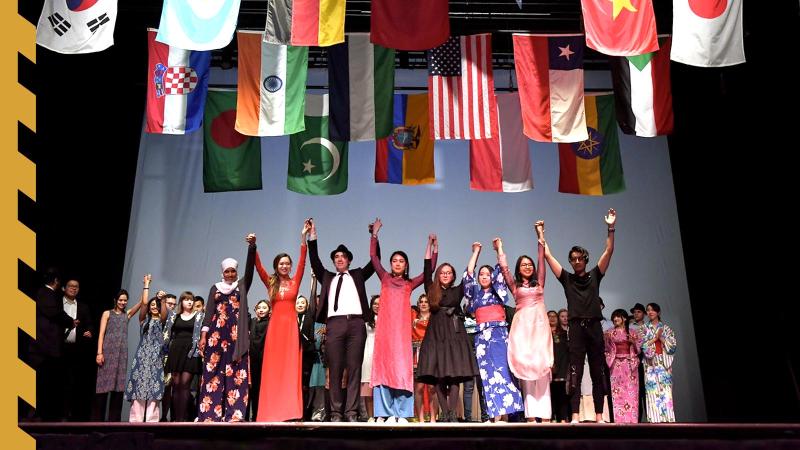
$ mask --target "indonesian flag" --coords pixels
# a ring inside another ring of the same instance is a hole
[[[199,129],[202,121],[206,99],[211,56],[209,51],[194,51],[181,49],[155,41],[157,30],[148,28],[148,72],[147,83],[146,132],[161,134],[183,134]]]
[[[745,63],[742,20],[742,0],[673,0],[673,35],[671,60],[690,65],[704,67],[721,67]]]

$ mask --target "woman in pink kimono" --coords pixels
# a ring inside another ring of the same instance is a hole
[[[545,276],[543,236],[544,222],[540,220],[534,224],[538,240],[538,270],[532,259],[526,255],[520,256],[516,263],[514,276],[511,275],[500,237],[494,239],[494,246],[497,253],[498,261],[506,283],[515,298],[516,310],[509,334],[508,345],[508,362],[511,372],[519,379],[524,397],[524,410],[527,421],[534,423],[538,417],[542,422],[550,422],[552,411],[550,392],[551,370],[554,361],[552,336],[544,302],[544,286]]]
[[[639,389],[638,370],[639,360],[638,356],[640,345],[639,341],[640,337],[634,332],[630,332],[627,327],[628,315],[624,309],[617,309],[612,313],[611,318],[614,328],[606,331],[604,336],[606,361],[610,371],[610,378],[614,423],[638,423],[638,397]]]
[[[375,336],[370,384],[373,388],[374,412],[376,417],[386,417],[385,423],[408,423],[407,418],[414,416],[414,382],[412,366],[411,321],[410,295],[412,291],[423,283],[425,275],[421,274],[413,279],[408,277],[408,258],[403,251],[395,251],[390,258],[390,273],[384,269],[377,254],[378,242],[378,233],[382,225],[379,218],[372,225],[370,252],[372,263],[381,282],[380,301],[381,320],[376,323]],[[429,238],[426,250],[426,259],[431,258],[431,239]],[[434,257],[433,266],[436,262]]]

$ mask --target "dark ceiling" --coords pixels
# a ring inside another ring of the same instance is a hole
[[[513,68],[511,33],[516,32],[547,33],[574,33],[583,31],[580,0],[565,0],[539,1],[523,0],[521,9],[514,0],[451,0],[449,4],[451,29],[452,34],[470,34],[484,32],[493,32],[494,68]],[[120,1],[118,20],[125,20],[126,13],[137,13],[136,16],[145,18],[148,26],[157,28],[163,0]],[[346,32],[368,32],[370,28],[370,0],[346,0],[346,15],[345,24]],[[238,28],[263,29],[265,22],[267,0],[242,0]],[[671,0],[653,0],[659,33],[669,33],[672,19]],[[415,68],[426,67],[424,52],[398,52],[396,65],[400,68]],[[235,39],[229,47],[212,53],[215,66],[236,61],[236,44]],[[605,56],[591,50],[586,53],[585,66],[591,69],[606,69],[607,65]],[[326,67],[326,51],[321,48],[312,48],[309,55],[310,67]],[[409,18],[413,18],[414,10],[409,10]]]

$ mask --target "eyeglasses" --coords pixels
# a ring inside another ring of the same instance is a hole
[[[531,263],[522,263],[521,262],[520,267],[532,267],[535,266]]]

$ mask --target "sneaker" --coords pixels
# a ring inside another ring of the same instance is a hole
[[[376,419],[374,417],[370,417],[367,421],[368,423],[372,423],[376,422]]]
[[[387,417],[384,422],[385,423],[389,424],[396,423],[396,418],[393,416],[389,416],[391,417]]]
[[[395,419],[398,424],[408,424],[409,422],[406,418],[402,417],[399,417]]]
[[[374,421],[377,423],[384,423],[386,420],[386,418],[384,417],[379,417]]]

